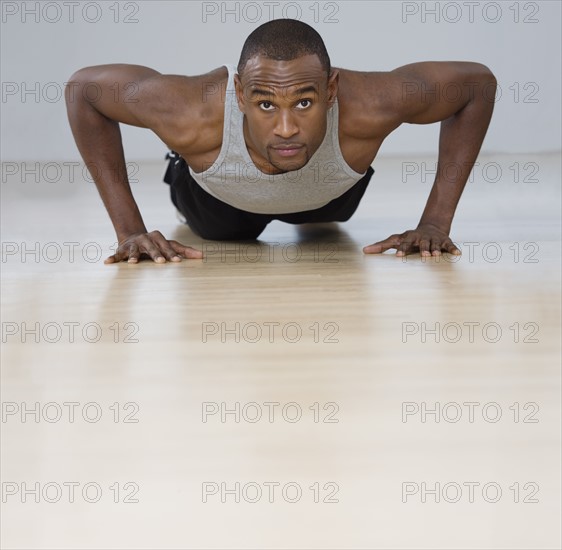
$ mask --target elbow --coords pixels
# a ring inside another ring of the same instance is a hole
[[[496,88],[498,83],[497,79],[493,72],[487,67],[485,67],[486,71],[485,72],[485,77],[488,83],[492,85]]]
[[[476,69],[481,80],[484,84],[489,85],[497,86],[497,78],[489,67],[483,64],[479,63],[475,63]]]
[[[89,67],[83,67],[83,68],[76,70],[69,78],[67,83],[76,82],[80,82],[84,80],[87,72],[88,72]]]
[[[498,84],[497,79],[493,73],[488,67],[483,65],[484,72],[482,78],[483,94],[487,101],[490,105],[492,110],[494,109]]]
[[[67,105],[74,103],[80,98],[85,98],[85,96],[82,92],[84,85],[88,83],[88,77],[89,67],[84,67],[74,72],[67,80],[65,84],[65,101]]]
[[[72,74],[65,84],[64,92],[65,102],[68,109],[71,104],[75,102],[76,96],[76,90],[80,85],[80,79],[79,75],[80,71],[76,71],[76,72]]]
[[[480,63],[474,63],[473,66],[475,83],[479,92],[471,96],[471,102],[476,100],[480,103],[481,101],[490,105],[493,110],[496,99],[497,88],[498,86],[497,78],[489,67]]]

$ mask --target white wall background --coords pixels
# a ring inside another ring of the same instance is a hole
[[[304,2],[267,1],[253,2],[147,1],[62,1],[54,2],[2,2],[1,65],[2,95],[1,112],[1,157],[3,161],[59,161],[80,159],[69,129],[62,90],[72,72],[84,66],[118,62],[146,65],[166,74],[202,74],[224,63],[237,63],[243,41],[253,29],[271,19],[285,16],[303,20],[316,28],[325,40],[333,65],[357,70],[384,71],[409,63],[426,60],[465,60],[483,62],[493,70],[502,89],[482,152],[526,153],[561,150],[561,1],[435,2],[368,1]],[[439,124],[427,126],[402,125],[384,144],[379,155],[427,154],[436,153]],[[127,160],[162,160],[167,147],[148,130],[121,126]]]

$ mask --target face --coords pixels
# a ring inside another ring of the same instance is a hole
[[[261,171],[274,174],[300,169],[305,165],[323,141],[327,126],[327,113],[333,104],[337,93],[338,72],[334,70],[328,78],[316,55],[306,55],[290,61],[278,61],[259,56],[249,59],[241,77],[235,74],[235,86],[239,108],[245,115],[244,134],[248,148]]]

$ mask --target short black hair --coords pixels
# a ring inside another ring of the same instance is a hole
[[[237,73],[241,75],[248,60],[257,55],[276,60],[287,61],[300,57],[313,54],[317,55],[323,68],[329,76],[331,70],[330,59],[321,36],[314,28],[307,24],[295,19],[276,19],[263,24],[254,30],[247,38],[243,46],[237,69]]]

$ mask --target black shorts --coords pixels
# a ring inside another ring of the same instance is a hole
[[[166,155],[166,159],[170,159],[163,181],[170,185],[172,203],[185,218],[190,229],[203,239],[214,240],[255,240],[272,220],[278,220],[293,224],[320,222],[347,221],[356,210],[374,172],[373,168],[369,167],[365,176],[344,194],[318,209],[286,214],[257,214],[238,209],[217,199],[201,188],[191,175],[187,163],[174,151]]]

